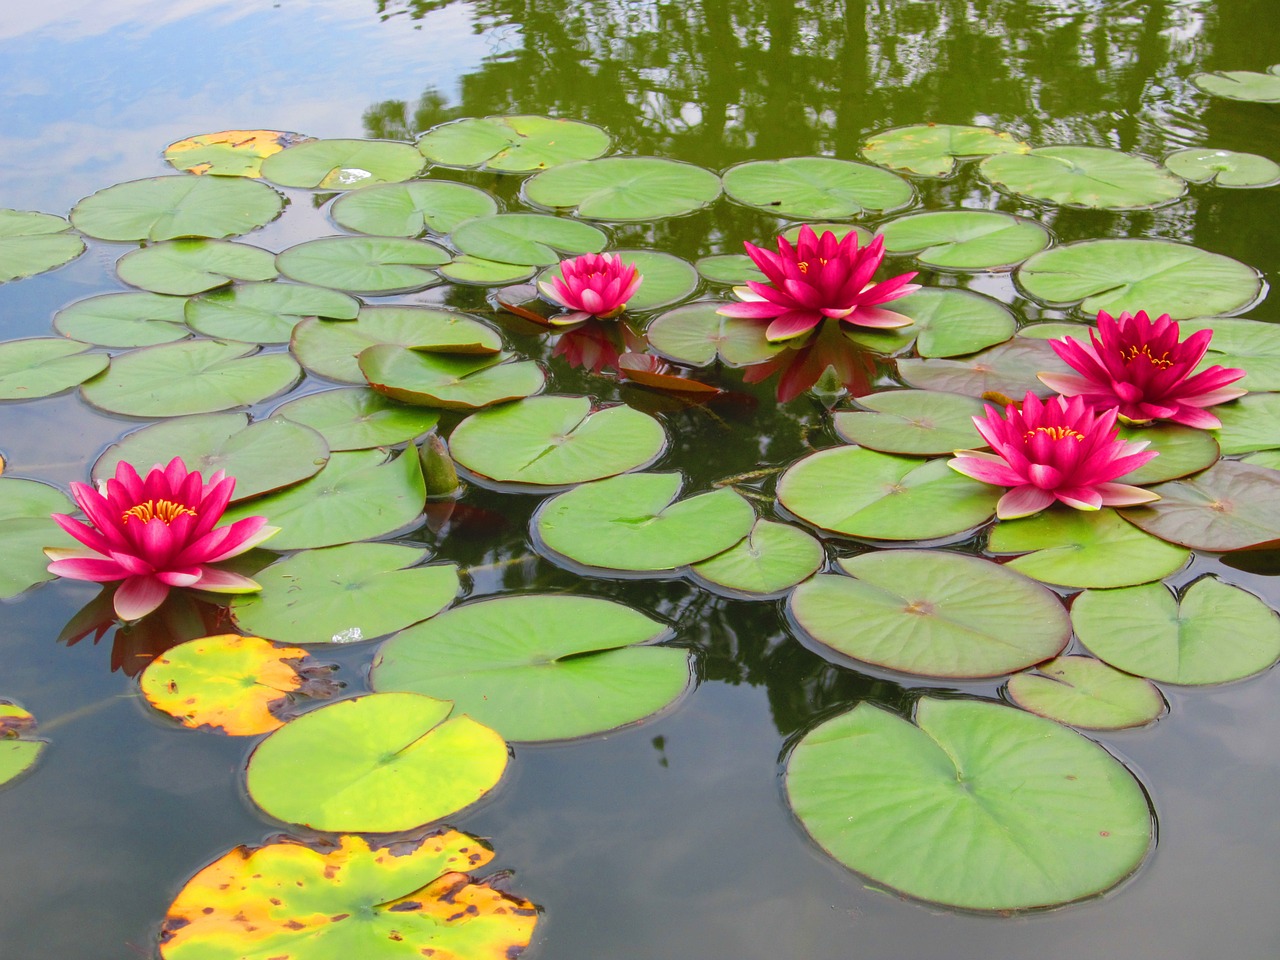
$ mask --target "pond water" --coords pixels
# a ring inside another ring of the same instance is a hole
[[[499,114],[546,114],[600,124],[621,153],[670,157],[720,171],[740,161],[816,155],[856,159],[870,134],[924,122],[990,125],[1031,143],[1105,146],[1159,160],[1180,148],[1204,145],[1280,157],[1280,109],[1206,96],[1189,81],[1200,70],[1266,70],[1280,44],[1272,0],[922,0],[612,2],[396,0],[59,0],[7,10],[0,22],[0,206],[63,215],[80,199],[113,183],[169,173],[160,151],[180,138],[233,128],[408,140],[442,121]],[[696,686],[673,707],[645,722],[581,741],[519,746],[497,792],[446,822],[491,842],[512,889],[544,909],[527,957],[536,960],[707,958],[1180,958],[1247,960],[1280,955],[1280,824],[1273,812],[1280,785],[1280,673],[1202,689],[1163,686],[1169,712],[1144,728],[1094,736],[1142,780],[1158,816],[1159,841],[1136,874],[1103,897],[1016,918],[964,913],[888,895],[822,854],[786,806],[781,759],[804,731],[863,700],[904,712],[924,692],[995,698],[1003,681],[931,682],[826,659],[789,624],[781,602],[722,598],[686,580],[583,578],[532,552],[526,531],[540,497],[470,489],[464,502],[481,519],[438,531],[424,526],[400,535],[468,568],[470,597],[521,590],[566,591],[618,600],[672,623],[676,643],[695,651]],[[32,774],[0,791],[0,957],[10,960],[152,957],[164,911],[190,875],[237,844],[255,844],[283,830],[243,793],[248,740],[182,731],[141,701],[135,676],[166,643],[165,629],[121,631],[65,643],[66,624],[98,591],[90,584],[59,580],[0,605],[0,695],[30,709],[51,745]],[[735,371],[719,380],[753,399],[714,409],[675,403],[566,368],[539,337],[512,340],[550,370],[549,390],[625,400],[662,416],[671,442],[656,468],[684,471],[688,489],[792,461],[836,442],[825,407],[809,395],[778,407],[771,383],[743,388]],[[996,209],[1035,217],[1064,242],[1106,236],[1180,240],[1254,266],[1269,280],[1280,265],[1280,188],[1236,190],[1194,185],[1180,202],[1147,210],[1095,211],[1045,205],[994,191],[967,166],[952,180],[914,180],[923,208]],[[139,421],[95,411],[74,392],[0,407],[0,446],[10,475],[66,486]],[[91,241],[88,254],[51,273],[0,286],[3,338],[49,336],[52,313],[75,300],[124,289],[113,264],[132,245]],[[784,221],[723,199],[690,216],[609,227],[613,247],[650,247],[691,259],[770,241]],[[1167,582],[1181,586],[1210,571],[1280,607],[1276,553],[1224,559],[1202,554]],[[322,194],[291,189],[289,214],[248,239],[273,251],[332,232]],[[1064,317],[1020,294],[1007,272],[925,273],[919,279],[967,288],[1004,300],[1024,322]],[[390,300],[488,312],[483,289],[448,285]],[[370,644],[320,650],[352,693],[366,688]],[[520,178],[480,173],[459,176],[515,204]],[[1248,311],[1252,320],[1280,321],[1274,296]],[[857,544],[833,536],[828,553],[847,557]],[[918,266],[890,257],[888,276]]]

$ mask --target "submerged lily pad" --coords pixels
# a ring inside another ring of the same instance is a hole
[[[105,370],[110,360],[105,353],[86,353],[91,345],[71,340],[56,338],[30,338],[0,343],[0,400],[14,400],[31,399],[53,395],[78,385]]]
[[[1037,148],[1023,154],[1008,154],[989,157],[980,163],[978,170],[985,179],[1016,194],[1065,205],[1105,209],[1131,209],[1155,206],[1177,199],[1186,190],[1183,182],[1152,161],[1111,149],[1091,146],[1052,146]]]
[[[401,402],[457,410],[470,410],[527,397],[539,391],[545,383],[545,374],[536,362],[515,359],[515,354],[506,353],[483,355],[429,353],[392,344],[378,344],[364,349],[357,358],[360,370],[373,389]]]
[[[145,247],[127,254],[118,261],[116,267],[120,279],[133,286],[159,294],[186,296],[196,294],[237,281],[262,281],[274,279],[277,275],[274,255],[263,249],[246,244],[216,240],[177,240]]]
[[[1136,871],[1153,842],[1151,815],[1143,790],[1126,768],[1097,744],[1052,721],[988,701],[921,699],[916,707],[916,725],[866,702],[810,731],[797,745],[788,762],[785,784],[789,803],[810,835],[836,860],[883,885],[909,896],[970,910],[1007,911],[1057,905],[1097,895]]]
[[[903,208],[912,202],[915,193],[909,183],[896,175],[878,167],[828,157],[800,157],[777,160],[751,161],[730,167],[723,175],[724,188],[727,195],[741,203],[762,209],[774,215],[796,219],[834,219],[855,217],[869,212],[878,213]]]
[[[70,224],[63,218],[37,212],[0,209],[0,283],[39,274],[71,261],[84,252],[85,246],[81,238],[69,232]]]
[[[609,135],[599,127],[579,121],[532,115],[514,115],[463,119],[434,127],[419,138],[417,145],[422,154],[434,163],[458,167],[479,167],[496,172],[523,173],[538,171],[571,161],[595,159],[607,151],[611,142]]]
[[[902,359],[897,362],[899,375],[908,385],[922,389],[957,393],[979,398],[991,392],[1019,399],[1029,390],[1043,397],[1054,394],[1036,377],[1039,372],[1070,372],[1070,368],[1060,360],[1046,341],[1031,338],[1016,337],[965,359]]]
[[[276,261],[281,274],[299,282],[359,294],[384,295],[416,291],[442,282],[433,268],[449,262],[450,254],[435,244],[406,238],[362,237],[327,237],[298,244],[281,252]]]
[[[982,444],[971,418],[983,415],[984,405],[980,400],[958,394],[916,390],[891,390],[864,396],[857,401],[866,411],[841,410],[834,414],[833,425],[837,434],[846,441],[881,452],[920,456],[936,456]]]
[[[77,543],[50,520],[51,513],[74,513],[76,508],[63,492],[49,485],[31,480],[3,476],[0,480],[0,552],[6,559],[0,566],[0,600],[11,599],[38,583],[54,579],[54,575],[47,571],[48,560],[42,551],[44,547],[75,547]]]
[[[360,309],[359,300],[334,290],[288,283],[267,282],[237,285],[227,289],[212,291],[190,299],[186,304],[184,316],[191,329],[210,337],[265,344],[289,343],[295,325],[304,317],[313,316],[342,320],[355,319]]]
[[[821,575],[797,587],[789,601],[789,613],[818,643],[858,660],[914,675],[951,678],[993,677],[1021,670],[1058,654],[1072,636],[1069,618],[1058,597],[1043,586],[987,560],[963,554],[926,550],[896,550],[869,553],[838,561],[848,576]]]
[[[251,799],[270,816],[321,831],[381,833],[412,829],[451,814],[475,802],[497,784],[509,758],[505,742],[496,732],[464,715],[450,717],[453,704],[412,693],[379,693],[343,700],[306,713],[270,735],[254,751],[249,760],[246,784]]]
[[[613,251],[626,267],[634,264],[643,282],[626,305],[630,311],[645,311],[675,303],[692,295],[697,288],[699,280],[697,270],[685,260],[663,252],[648,250],[625,249]],[[539,275],[539,282],[549,282],[552,277],[563,277],[558,267],[552,266]]]
[[[151,178],[114,185],[83,199],[70,212],[71,223],[84,234],[98,239],[120,241],[158,241],[192,237],[217,239],[243,234],[261,227],[277,218],[284,209],[284,198],[269,186],[251,180],[235,178],[211,178],[180,175]]]
[[[1148,533],[1171,543],[1202,550],[1224,552],[1280,542],[1280,474],[1267,468],[1233,461],[1220,461],[1207,470],[1192,477],[1163,484],[1150,488],[1162,498],[1148,506],[1125,509],[1123,517]]]
[[[1280,164],[1259,155],[1228,150],[1204,148],[1191,148],[1177,151],[1165,158],[1165,166],[1174,173],[1192,182],[1213,184],[1224,187],[1246,188],[1270,186],[1280,182]],[[1276,85],[1280,88],[1280,77]]]
[[[34,716],[24,709],[7,700],[0,700],[0,787],[28,771],[35,764],[48,741],[30,737],[36,726]]]
[[[457,564],[420,565],[427,555],[424,549],[389,543],[352,543],[323,549],[302,551],[270,565],[255,575],[262,588],[260,593],[234,596],[231,613],[239,629],[286,643],[345,643],[378,638],[433,616],[452,602],[459,589]]]
[[[1255,269],[1230,258],[1174,241],[1143,239],[1112,239],[1075,242],[1047,250],[1026,261],[1017,271],[1016,281],[1033,297],[1055,306],[1074,306],[1089,318],[1104,310],[1117,317],[1123,311],[1135,313],[1154,304],[1175,319],[1236,312],[1250,305],[1260,294],[1263,282]]]
[[[546,170],[529,179],[524,186],[524,196],[533,203],[547,208],[568,209],[584,218],[617,221],[656,220],[690,213],[712,203],[721,193],[721,179],[712,172],[691,164],[663,158],[627,156],[572,162]]]
[[[489,260],[510,264],[548,265],[557,263],[565,256],[602,252],[609,241],[607,235],[597,227],[571,219],[540,214],[511,213],[473,219],[459,227],[452,234],[451,241],[462,253]]]
[[[530,594],[485,600],[460,606],[394,637],[381,648],[369,678],[377,691],[409,691],[455,701],[455,709],[491,727],[510,741],[556,740],[591,735],[638,721],[670,705],[690,684],[690,654],[682,649],[650,645],[670,633],[666,626],[620,604],[592,597]]]
[[[1280,391],[1280,325],[1241,318],[1210,317],[1185,320],[1178,324],[1183,337],[1200,330],[1212,329],[1213,336],[1202,364],[1215,364],[1244,370],[1247,375],[1233,385],[1252,391]],[[1216,407],[1214,413],[1220,413],[1226,407]]]
[[[365,449],[402,443],[420,436],[433,428],[439,420],[439,413],[422,407],[401,404],[367,388],[341,388],[310,394],[282,404],[273,414],[313,428],[323,436],[332,451]]]
[[[862,155],[872,163],[920,176],[940,178],[950,176],[956,169],[957,161],[997,154],[1030,152],[1030,144],[1017,140],[1010,134],[979,126],[948,124],[926,124],[909,126],[883,131],[872,136],[862,148]]]
[[[1203,91],[1212,95],[1229,99],[1254,102],[1273,103],[1280,102],[1280,64],[1270,66],[1267,73],[1248,71],[1219,71],[1212,73],[1199,73],[1192,76],[1192,82]]]
[[[178,341],[189,337],[191,332],[184,324],[185,298],[151,293],[117,293],[97,296],[76,302],[62,309],[54,316],[53,327],[63,336],[104,347],[127,348],[147,346]]]
[[[420,173],[424,165],[423,158],[411,145],[394,141],[346,139],[323,139],[299,143],[268,157],[261,163],[261,174],[265,178],[283,186],[335,190],[344,190],[376,184],[405,181]]]
[[[700,301],[677,307],[658,316],[646,329],[646,336],[652,346],[663,355],[677,361],[695,366],[708,366],[718,358],[731,365],[740,366],[760,362],[786,349],[783,345],[770,343],[765,335],[767,324],[722,316],[717,312],[725,301]]]
[[[197,135],[169,144],[164,151],[164,159],[178,170],[197,175],[238,176],[256,178],[261,176],[261,164],[264,159],[286,148],[313,139],[304,135],[290,132],[261,130],[229,130],[215,133]]]
[[[690,569],[697,579],[732,596],[745,596],[756,599],[783,595],[787,590],[814,574],[820,567],[825,556],[821,543],[804,531],[791,525],[761,519],[757,521],[746,538],[724,552],[692,565]]]
[[[1270,668],[1280,657],[1280,619],[1264,602],[1244,590],[1210,576],[1199,578],[1176,597],[1164,584],[1152,584],[1120,590],[1086,591],[1073,601],[1071,616],[1077,636],[1094,654],[1121,670],[1163,682],[1191,685],[1220,683],[1240,679]]]
[[[498,202],[488,193],[476,187],[447,181],[412,181],[414,182],[372,186],[345,194],[333,203],[330,212],[334,221],[347,230],[375,236],[416,237],[425,232],[441,235],[449,233],[460,224],[475,217],[483,217],[498,213]]]
[[[923,264],[933,267],[961,270],[979,270],[1012,267],[1048,246],[1051,241],[1050,233],[1039,223],[996,211],[976,210],[959,210],[919,213],[899,218],[881,226],[878,231],[884,236],[886,252],[897,254],[910,253]]]
[[[1020,673],[1010,678],[1007,688],[1009,698],[1024,709],[1064,724],[1091,729],[1120,729],[1144,725],[1158,719],[1165,705],[1159,690],[1148,681],[1114,669],[1090,657],[1064,655],[1041,665],[1033,672]]]

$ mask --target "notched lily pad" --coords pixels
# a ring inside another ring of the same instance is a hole
[[[117,274],[125,283],[159,294],[186,296],[200,293],[237,281],[262,281],[274,279],[277,275],[274,255],[263,249],[246,244],[216,240],[176,240],[142,248],[125,255],[116,264]]]
[[[646,335],[652,346],[663,355],[679,362],[697,366],[708,366],[718,358],[731,365],[738,366],[753,364],[770,358],[785,349],[782,345],[769,343],[765,335],[766,324],[718,315],[718,311],[725,301],[698,301],[674,308],[659,315],[647,328]]]
[[[313,316],[334,320],[351,320],[356,318],[361,306],[357,299],[335,290],[289,283],[267,282],[242,284],[206,293],[188,300],[184,309],[184,318],[190,328],[209,337],[264,344],[284,344],[290,341],[293,329],[302,318]]]
[[[1280,543],[1280,475],[1268,468],[1232,461],[1220,461],[1207,470],[1192,477],[1163,484],[1150,488],[1162,498],[1148,506],[1126,509],[1121,516],[1148,533],[1170,543],[1207,551],[1224,552]]]
[[[425,232],[441,235],[446,234],[462,223],[475,217],[489,216],[498,212],[498,203],[490,194],[476,187],[447,181],[430,180],[372,186],[345,194],[335,201],[330,211],[335,222],[349,231],[377,236],[416,237]]]
[[[301,283],[341,290],[353,294],[385,295],[417,291],[442,282],[434,269],[448,262],[451,254],[435,244],[407,238],[367,237],[336,237],[306,241],[282,251],[275,260],[280,273]]]
[[[814,574],[821,566],[825,556],[822,544],[805,531],[791,525],[759,519],[746,538],[722,553],[691,565],[690,570],[697,580],[731,596],[742,596],[758,599],[782,595],[789,589]]]
[[[262,160],[286,148],[313,139],[298,133],[262,130],[229,130],[215,133],[201,134],[171,143],[164,149],[164,158],[170,165],[183,172],[199,175],[260,177]]]
[[[836,433],[844,440],[876,451],[917,456],[938,456],[982,443],[971,418],[983,415],[984,405],[980,400],[958,394],[918,390],[893,390],[870,394],[858,400],[864,411],[841,410],[834,413],[833,424]]]
[[[0,283],[40,274],[71,261],[84,252],[85,246],[80,237],[70,233],[70,224],[63,218],[38,212],[0,209]]]
[[[663,158],[627,156],[572,162],[546,170],[529,179],[524,186],[524,198],[545,208],[573,210],[580,217],[611,221],[656,220],[691,213],[711,203],[721,193],[721,179],[712,172],[691,164]]]
[[[1270,66],[1267,73],[1248,71],[1219,71],[1212,73],[1199,73],[1192,76],[1192,82],[1203,91],[1212,95],[1229,99],[1254,102],[1271,103],[1280,102],[1280,64]]]
[[[581,121],[532,115],[514,115],[463,119],[434,127],[419,138],[417,145],[422,154],[433,163],[457,167],[479,167],[497,172],[514,173],[534,172],[575,160],[588,160],[604,155],[612,140],[602,128]]]
[[[1209,317],[1184,320],[1179,325],[1183,338],[1198,330],[1211,329],[1214,333],[1201,366],[1214,365],[1243,369],[1247,375],[1233,385],[1255,392],[1280,391],[1280,325],[1241,318]],[[1214,411],[1219,412],[1229,408],[1219,406]]]
[[[158,177],[119,184],[104,189],[82,200],[71,210],[70,219],[73,225],[84,234],[97,239],[119,241],[159,241],[183,238],[222,238],[244,234],[270,223],[284,211],[284,196],[265,184],[238,178],[210,178],[178,175]]]
[[[78,544],[50,520],[50,513],[74,513],[76,508],[63,492],[45,483],[6,476],[0,478],[0,554],[6,558],[0,566],[0,599],[11,599],[34,585],[55,578],[47,570],[48,560],[42,552],[44,547],[72,547]]]
[[[33,737],[36,726],[35,716],[13,702],[0,699],[0,787],[32,769],[47,744],[46,740]]]
[[[884,236],[886,252],[898,254],[910,253],[923,264],[937,268],[960,270],[984,270],[1013,267],[1048,246],[1051,241],[1049,232],[1036,222],[996,211],[974,210],[922,212],[899,218],[881,226],[878,231]],[[900,303],[893,308],[900,311]]]
[[[345,139],[322,139],[299,143],[266,158],[261,165],[261,175],[266,179],[283,186],[332,190],[344,190],[378,184],[408,180],[420,173],[424,165],[423,158],[411,145],[394,141]]]
[[[54,330],[66,337],[105,347],[128,348],[148,346],[178,341],[190,337],[191,331],[184,324],[186,298],[150,293],[117,293],[97,296],[76,302],[55,313],[53,321]]]
[[[107,367],[109,359],[104,353],[89,353],[90,345],[72,340],[57,338],[31,338],[0,343],[0,400],[19,400],[45,397],[70,389],[97,375]]]
[[[1157,719],[1165,709],[1165,703],[1158,689],[1147,680],[1122,672],[1090,657],[1065,655],[1040,665],[1033,671],[1016,674],[1007,683],[1007,695],[1018,706],[1044,717],[1072,726],[1090,729],[1120,729],[1145,725]]]
[[[565,256],[602,252],[609,241],[607,235],[600,229],[580,221],[540,214],[508,213],[473,219],[458,227],[451,236],[451,241],[462,253],[492,261],[509,264],[525,264],[543,266],[557,263]]]
[[[801,157],[778,160],[751,161],[730,167],[723,175],[725,193],[738,202],[764,210],[774,215],[796,219],[835,219],[856,217],[869,212],[878,213],[903,208],[914,200],[914,191],[909,183],[896,175],[880,168],[850,161],[824,157]]]
[[[1270,186],[1280,182],[1280,164],[1259,155],[1228,150],[1204,148],[1188,148],[1169,155],[1165,160],[1165,166],[1179,176],[1194,183],[1209,183],[1223,187],[1250,188]],[[1280,77],[1276,85],[1280,88]]]
[[[977,170],[985,179],[1015,194],[1064,205],[1104,209],[1136,209],[1161,205],[1179,198],[1186,188],[1183,182],[1152,161],[1112,149],[1089,146],[1051,146],[1034,149],[1026,153],[991,156],[981,162]]]
[[[948,124],[924,124],[890,129],[873,135],[862,148],[862,155],[872,163],[919,176],[942,178],[955,173],[957,161],[1006,153],[1024,154],[1032,150],[1029,144],[1017,140],[1010,134],[979,126]]]
[[[360,369],[371,388],[400,402],[456,410],[470,410],[527,397],[539,391],[545,383],[545,374],[536,362],[515,359],[516,355],[508,353],[477,355],[430,353],[410,349],[394,344],[379,344],[363,349],[357,358]]]
[[[1219,459],[1220,447],[1212,432],[1170,423],[1161,423],[1144,427],[1120,426],[1119,438],[1128,441],[1146,441],[1149,445],[1148,449],[1156,450],[1158,455],[1139,468],[1119,478],[1120,482],[1142,486],[1187,476],[1209,467]]]
[[[433,428],[439,420],[439,413],[421,407],[402,404],[385,397],[368,388],[340,388],[307,395],[282,404],[272,414],[306,425],[319,432],[326,440],[331,450],[357,450],[403,443],[420,436]]]
[[[897,361],[899,375],[908,385],[922,389],[962,394],[974,397],[994,393],[1021,399],[1029,390],[1041,396],[1049,396],[1054,393],[1036,377],[1039,372],[1070,372],[1070,368],[1060,360],[1045,340],[1016,337],[964,359],[901,359]]]

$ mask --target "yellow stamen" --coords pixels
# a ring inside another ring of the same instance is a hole
[[[143,523],[148,522],[153,519],[160,519],[167,525],[172,523],[178,517],[183,515],[196,516],[196,512],[185,505],[166,500],[148,500],[129,509],[122,514],[122,522],[126,523],[131,519],[136,519]]]
[[[1136,345],[1132,345],[1126,349],[1120,352],[1126,363],[1131,363],[1140,356],[1144,356],[1154,366],[1160,369],[1166,369],[1172,365],[1173,361],[1169,359],[1169,355],[1167,351],[1156,357],[1151,354],[1148,346],[1144,344],[1140,347]]]
[[[1037,433],[1042,432],[1048,435],[1051,440],[1059,441],[1070,438],[1079,442],[1084,440],[1084,435],[1071,428],[1062,426],[1056,427],[1046,427],[1042,426],[1026,432],[1023,440],[1030,441]]]
[[[809,265],[806,261],[800,261],[796,264],[799,270],[802,274],[807,274]]]

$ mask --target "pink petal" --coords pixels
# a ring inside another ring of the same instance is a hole
[[[852,314],[844,318],[844,322],[860,326],[872,328],[895,328],[907,326],[913,323],[912,319],[901,314],[876,307],[869,307],[859,306]]]
[[[1086,395],[1097,391],[1097,383],[1083,376],[1075,374],[1065,374],[1046,372],[1039,372],[1036,377],[1044,384],[1064,396]]]
[[[1011,490],[1001,497],[997,504],[996,514],[999,519],[1014,519],[1031,515],[1044,509],[1054,502],[1054,496],[1049,492],[1028,484]]]
[[[152,576],[136,576],[125,580],[116,591],[114,598],[114,606],[116,613],[122,620],[129,621],[137,620],[158,608],[169,593],[169,586]]]
[[[1103,504],[1103,498],[1097,489],[1097,485],[1089,486],[1065,487],[1054,491],[1055,498],[1066,505],[1075,509],[1090,511],[1098,510]]]
[[[790,339],[803,335],[814,329],[822,320],[821,314],[815,311],[801,310],[792,310],[778,316],[768,327],[766,331],[766,338],[773,342]]]
[[[745,319],[772,319],[788,309],[774,303],[765,301],[751,301],[740,303],[729,303],[717,309],[717,314],[730,317]]]
[[[1102,504],[1106,506],[1129,506],[1156,501],[1160,499],[1159,495],[1143,488],[1127,484],[1111,482],[1094,484],[1094,488],[1102,496]]]
[[[1024,483],[1024,479],[1008,466],[1001,458],[983,454],[979,451],[956,451],[956,456],[947,462],[950,467],[960,473],[982,482],[1005,487],[1013,487]]]
[[[199,581],[195,585],[196,589],[220,593],[246,593],[259,591],[262,587],[257,582],[247,577],[228,571],[206,566],[202,570]]]
[[[48,572],[70,579],[98,582],[108,582],[123,579],[130,576],[130,572],[117,563],[107,558],[77,557],[66,558],[56,557],[47,567]]]

